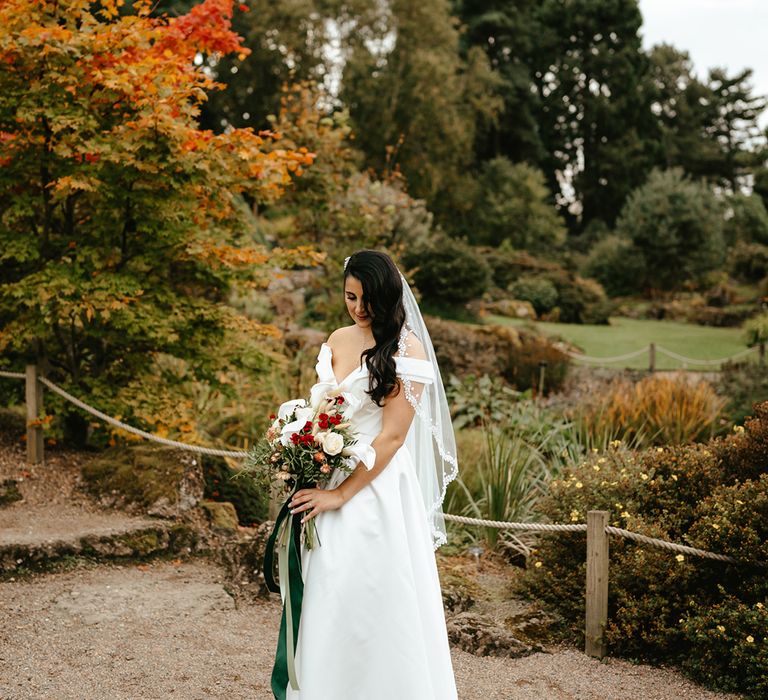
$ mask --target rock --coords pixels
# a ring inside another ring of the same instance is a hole
[[[326,340],[328,335],[326,332],[308,328],[292,327],[284,332],[284,341],[287,347],[294,352],[304,349],[308,349],[312,352],[317,352],[321,344]]]
[[[229,502],[222,502],[207,500],[203,500],[198,504],[207,512],[212,528],[227,531],[237,531],[238,527],[238,520],[236,511],[233,504]]]
[[[203,497],[204,481],[200,458],[184,450],[144,445],[109,450],[82,467],[83,482],[90,492],[100,497],[102,505],[123,507],[129,510],[141,510],[152,516],[172,519],[192,510]]]
[[[535,320],[538,318],[534,308],[530,302],[516,299],[502,299],[497,301],[487,303],[485,309],[490,313],[512,318]]]
[[[241,527],[236,535],[220,533],[215,541],[209,543],[209,550],[213,559],[225,569],[228,588],[236,598],[252,599],[269,597],[270,593],[266,586],[262,569],[266,543],[274,526],[274,521],[266,521],[253,528]]]
[[[16,501],[22,500],[23,497],[18,488],[18,482],[13,479],[4,479],[0,484],[0,507],[8,505]]]
[[[444,606],[446,610],[452,613],[456,613],[469,610],[476,602],[478,598],[482,596],[482,592],[478,590],[477,585],[472,581],[454,571],[441,573],[441,584]]]
[[[447,618],[448,637],[451,643],[476,656],[493,656],[505,658],[516,658],[528,655],[541,649],[529,645],[517,639],[505,629],[486,617],[475,612],[466,611]]]

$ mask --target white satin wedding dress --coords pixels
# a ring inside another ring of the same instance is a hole
[[[286,700],[456,700],[457,694],[448,640],[439,578],[423,500],[410,453],[404,445],[397,451],[385,469],[337,510],[320,512],[315,518],[320,544],[309,550],[302,546],[303,600],[295,659],[300,690],[287,685]],[[318,355],[316,368],[318,379],[312,394],[341,388],[361,401],[350,420],[361,444],[369,446],[381,429],[382,411],[365,392],[368,387],[368,371],[365,363],[338,382],[333,374],[331,347],[324,343]],[[396,356],[397,374],[406,375],[416,384],[434,381],[433,366],[426,360]],[[325,488],[334,488],[348,476],[338,470]]]

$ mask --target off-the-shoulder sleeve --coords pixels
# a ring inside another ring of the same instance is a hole
[[[403,356],[396,356],[395,359],[397,375],[418,382],[425,384],[429,384],[435,381],[435,374],[432,365],[428,360]]]

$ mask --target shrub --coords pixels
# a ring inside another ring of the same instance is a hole
[[[736,691],[745,689],[751,698],[768,698],[768,602],[745,603],[735,597],[724,593],[722,602],[700,611],[687,612],[681,624],[683,634],[687,642],[696,652],[683,659],[683,665],[690,674],[708,684],[726,691]]]
[[[768,276],[768,246],[762,244],[738,242],[730,251],[728,261],[728,268],[733,277],[746,282],[755,283]]]
[[[737,194],[730,197],[728,201],[730,208],[730,215],[725,222],[724,231],[726,243],[730,246],[739,241],[768,244],[768,212],[760,196],[755,194],[749,195]]]
[[[591,403],[581,409],[582,418],[591,432],[621,435],[636,440],[640,445],[658,444],[677,444],[688,443],[711,437],[716,429],[726,400],[718,396],[710,384],[702,380],[692,384],[682,378],[676,379],[652,375],[635,383],[625,379],[616,380],[608,388],[605,394],[594,397]]]
[[[502,245],[497,248],[479,246],[474,249],[482,255],[492,270],[492,281],[495,286],[501,289],[507,289],[509,285],[521,276],[538,276],[542,273],[563,270],[562,266],[554,262],[536,257],[527,252],[513,249],[510,245]]]
[[[468,375],[461,379],[451,374],[445,387],[450,408],[454,428],[459,429],[469,426],[480,426],[483,422],[498,423],[508,419],[514,406],[524,394],[513,389],[501,379],[486,374],[479,377]]]
[[[248,474],[231,468],[225,463],[224,459],[215,457],[206,457],[203,462],[203,471],[205,482],[205,497],[213,500],[231,502],[235,508],[239,523],[246,526],[252,526],[267,520],[269,513],[269,489],[264,487],[264,484],[250,478]]]
[[[485,440],[482,453],[470,470],[473,488],[467,487],[467,477],[463,474],[457,479],[467,501],[464,513],[471,516],[504,521],[530,521],[534,506],[539,498],[545,491],[550,473],[545,458],[538,449],[518,435],[513,435],[499,427],[486,424],[484,428]],[[490,548],[495,548],[499,539],[507,539],[498,528],[485,528],[485,538]]]
[[[452,373],[462,378],[468,375],[483,375],[500,376],[521,391],[537,387],[540,361],[547,361],[545,393],[560,390],[564,381],[570,360],[549,338],[531,331],[498,325],[475,325],[453,322],[429,316],[427,323],[441,370],[446,377]]]
[[[746,341],[749,346],[753,346],[763,342],[768,342],[768,313],[763,313],[745,322],[744,327],[746,335]]]
[[[539,514],[554,522],[583,522],[589,509],[609,510],[611,524],[640,533],[736,557],[742,563],[731,565],[646,547],[616,536],[611,539],[609,618],[606,634],[612,653],[648,659],[680,662],[697,678],[724,689],[746,691],[763,698],[768,669],[765,647],[768,584],[763,567],[768,555],[768,401],[755,407],[756,417],[732,435],[701,444],[649,449],[636,454],[618,445],[570,466],[550,486],[549,495],[538,503]],[[581,636],[583,627],[585,558],[583,535],[557,534],[542,539],[523,584],[526,590],[556,608],[571,623],[574,636]]]
[[[528,276],[522,276],[508,286],[508,291],[517,299],[530,302],[538,314],[544,313],[551,310],[557,302],[558,298],[558,292],[554,285],[550,280],[543,278]]]
[[[563,245],[566,237],[566,230],[561,217],[551,202],[551,195],[547,187],[544,175],[541,171],[525,163],[513,163],[503,156],[486,161],[480,179],[479,196],[474,209],[475,225],[473,229],[473,241],[497,246],[505,240],[517,249],[546,252]]]
[[[544,277],[552,283],[556,289],[558,294],[557,305],[559,312],[559,321],[566,323],[607,323],[613,305],[606,304],[607,300],[605,292],[599,282],[582,278],[561,268],[558,270],[545,273]]]
[[[723,225],[721,206],[707,184],[687,180],[680,168],[667,171],[654,170],[645,184],[630,194],[617,221],[615,233],[631,242],[644,256],[646,273],[643,286],[664,289],[678,289],[687,282],[700,280],[705,274],[719,266],[724,258]]]
[[[584,274],[599,281],[610,296],[630,295],[641,290],[643,282],[646,276],[644,257],[631,241],[617,236],[609,236],[596,244],[592,249],[583,267]]]
[[[403,257],[403,264],[412,271],[412,278],[422,296],[426,301],[438,304],[462,304],[482,296],[490,284],[491,271],[484,259],[470,246],[462,241],[444,236],[437,236],[427,244],[411,248]]]
[[[741,424],[748,415],[752,415],[754,404],[768,396],[768,368],[753,364],[741,363],[739,364],[728,364],[723,366],[715,386],[717,393],[727,399],[724,414],[731,423]]]

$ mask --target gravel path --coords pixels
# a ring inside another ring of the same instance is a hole
[[[0,697],[4,700],[122,700],[176,698],[185,699],[272,700],[269,683],[280,616],[279,596],[238,607],[224,588],[222,571],[204,559],[123,566],[101,566],[0,584],[0,609],[5,613],[0,632]],[[702,690],[675,672],[613,660],[601,663],[571,649],[514,660],[475,656],[453,648],[453,660],[460,700],[635,700],[659,700],[736,698]]]

